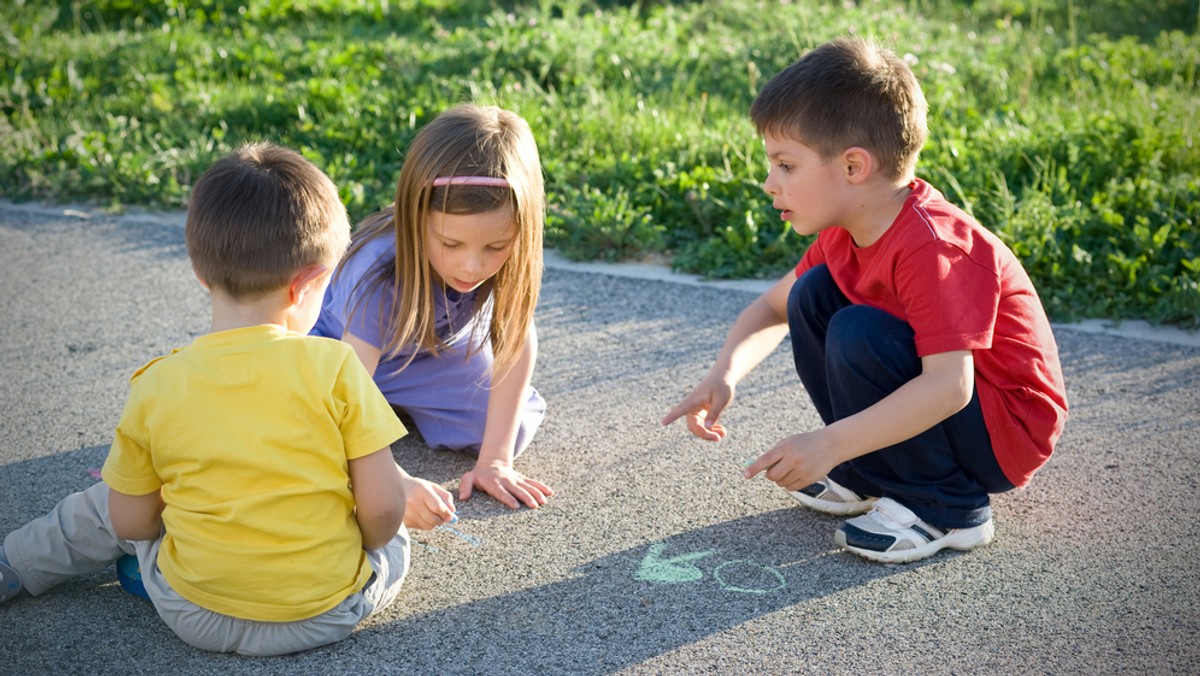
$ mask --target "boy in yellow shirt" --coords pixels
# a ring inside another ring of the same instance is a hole
[[[207,650],[258,655],[284,654],[331,643],[347,637],[360,621],[394,601],[409,565],[409,538],[404,527],[405,495],[389,445],[406,432],[349,346],[339,341],[309,336],[331,275],[351,240],[348,219],[331,180],[295,152],[266,143],[246,145],[211,167],[195,185],[184,232],[195,275],[211,293],[211,331],[137,371],[100,482],[63,500],[48,514],[7,535],[0,550],[0,602],[10,600],[22,587],[35,596],[76,575],[100,570],[124,555],[137,555],[147,596],[168,626],[188,644]]]

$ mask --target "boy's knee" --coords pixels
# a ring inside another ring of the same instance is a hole
[[[856,341],[869,340],[880,331],[889,329],[887,319],[891,317],[882,311],[867,305],[858,304],[849,306],[840,310],[830,321],[830,333],[843,341],[848,340]]]
[[[840,310],[831,319],[826,340],[827,360],[844,363],[917,360],[912,328],[897,318],[879,309],[865,305],[851,305]]]
[[[840,293],[826,265],[821,264],[809,269],[798,278],[792,286],[789,296],[787,309],[789,317],[795,317],[812,308],[817,307],[822,304],[822,299],[833,291]]]

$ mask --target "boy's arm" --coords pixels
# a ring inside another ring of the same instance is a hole
[[[787,333],[787,299],[796,280],[794,272],[790,271],[742,311],[730,330],[724,345],[708,374],[685,399],[664,417],[661,424],[665,426],[685,415],[688,427],[692,434],[702,439],[716,441],[726,437],[726,428],[716,423],[720,415],[733,398],[736,384],[776,349]]]
[[[454,521],[456,512],[452,495],[440,485],[410,475],[401,468],[401,479],[404,489],[406,504],[404,522],[407,527],[425,530],[432,529],[441,524]]]
[[[355,516],[362,535],[363,549],[374,550],[386,545],[397,533],[403,522],[405,511],[405,493],[401,478],[401,470],[393,459],[389,446],[378,451],[349,461],[349,470],[352,492],[356,503]]]
[[[411,476],[401,468],[401,481],[406,502],[406,508],[404,522],[409,528],[430,529],[453,518],[455,510],[451,494],[437,484]],[[369,374],[373,376],[383,352],[374,346],[349,332],[345,332],[342,340],[351,346]]]
[[[536,327],[531,323],[524,349],[518,361],[505,373],[496,375],[489,396],[484,434],[475,468],[463,475],[460,485],[460,500],[468,499],[476,485],[510,508],[517,509],[521,503],[533,509],[543,504],[555,493],[548,485],[524,475],[513,468],[513,456],[522,412],[528,399],[528,391],[538,350]]]
[[[922,358],[922,373],[874,405],[821,429],[788,437],[746,467],[745,476],[749,478],[764,470],[768,479],[789,490],[797,490],[820,480],[834,467],[843,462],[911,438],[929,429],[964,408],[973,396],[974,370],[972,351],[963,350],[929,355]]]
[[[124,540],[152,540],[158,538],[162,531],[162,513],[164,506],[159,489],[144,495],[129,495],[109,488],[109,512],[115,535]]]

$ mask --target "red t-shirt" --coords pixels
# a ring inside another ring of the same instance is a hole
[[[867,247],[857,247],[846,230],[832,227],[821,232],[795,269],[798,276],[817,264],[825,263],[842,293],[853,303],[877,307],[907,322],[913,329],[918,356],[972,349],[978,390],[984,418],[999,465],[1014,486],[1024,486],[1049,457],[1066,421],[1067,402],[1056,342],[1036,291],[1018,259],[998,238],[952,204],[926,182],[916,178],[901,213],[878,241]]]

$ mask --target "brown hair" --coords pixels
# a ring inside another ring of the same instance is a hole
[[[426,252],[426,220],[431,211],[457,215],[477,214],[510,207],[517,232],[510,257],[491,280],[480,287],[475,313],[481,312],[491,299],[491,323],[477,325],[472,344],[477,348],[486,342],[493,350],[496,373],[505,373],[523,354],[539,295],[543,268],[543,233],[545,213],[544,183],[537,146],[528,124],[517,114],[495,107],[461,105],[444,111],[417,133],[406,154],[398,183],[393,208],[369,216],[360,226],[350,255],[378,236],[395,235],[395,258],[389,265],[377,265],[357,283],[369,292],[359,296],[365,299],[386,285],[395,301],[386,316],[386,329],[390,339],[382,351],[393,356],[412,346],[438,353],[447,347],[435,331],[433,293],[445,293],[444,286],[436,286]],[[432,186],[435,178],[467,176],[506,178],[508,187],[476,185]],[[403,368],[418,352],[413,350]]]
[[[246,144],[214,164],[194,185],[187,213],[185,235],[188,252],[197,275],[210,287],[218,287],[236,298],[251,297],[283,288],[297,271],[313,264],[336,264],[349,243],[349,224],[344,207],[331,180],[321,170],[295,152],[266,142]]]
[[[879,162],[882,174],[891,179],[908,179],[913,172],[919,152],[927,137],[927,103],[915,77],[906,63],[892,52],[864,39],[839,38],[813,49],[771,79],[752,103],[750,115],[759,132],[793,139],[811,147],[826,160],[857,145],[871,152]]]

